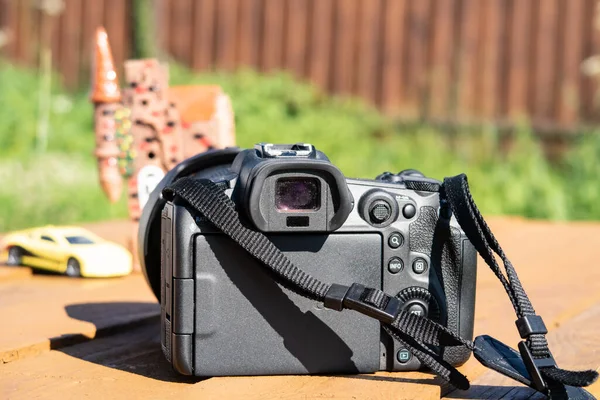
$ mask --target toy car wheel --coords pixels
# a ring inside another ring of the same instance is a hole
[[[8,254],[7,265],[14,266],[16,266],[21,265],[22,259],[22,252],[23,254],[22,248],[14,246],[16,247],[11,247],[8,252]]]
[[[81,277],[80,264],[75,258],[70,258],[67,262],[67,267],[65,272],[67,276],[74,277]]]

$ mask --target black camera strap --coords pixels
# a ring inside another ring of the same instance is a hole
[[[579,387],[591,385],[599,375],[594,371],[571,372],[557,368],[548,347],[545,337],[546,330],[540,317],[536,315],[519,281],[515,271],[489,229],[475,205],[469,192],[466,176],[460,175],[445,180],[441,188],[426,188],[430,191],[440,191],[440,201],[448,203],[461,226],[475,247],[499,278],[506,290],[518,316],[517,325],[521,336],[527,340],[519,344],[520,354],[491,337],[481,336],[476,339],[475,344],[461,338],[443,326],[428,319],[402,310],[400,300],[378,289],[365,287],[356,283],[350,286],[324,283],[297,267],[262,233],[248,228],[241,221],[233,203],[216,184],[208,180],[199,180],[187,177],[178,180],[163,191],[163,195],[167,198],[178,196],[189,204],[194,211],[199,213],[269,269],[275,281],[284,287],[300,295],[324,303],[325,307],[339,311],[343,309],[352,309],[380,321],[387,332],[401,342],[426,366],[459,389],[468,389],[469,385],[467,378],[426,345],[442,346],[463,345],[474,351],[475,357],[485,365],[548,395],[552,399],[567,398],[594,399],[590,394]],[[502,273],[492,253],[498,253],[504,262],[508,279]],[[412,184],[407,180],[407,188]]]

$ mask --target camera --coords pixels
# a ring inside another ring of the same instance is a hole
[[[230,148],[203,153],[184,161],[168,173],[155,189],[143,211],[139,232],[140,258],[145,276],[161,305],[161,344],[165,356],[177,371],[183,374],[201,376],[341,373],[366,373],[380,370],[403,371],[420,369],[423,365],[401,342],[388,335],[377,320],[355,312],[338,312],[305,298],[278,284],[256,259],[177,197],[167,201],[161,194],[163,189],[183,176],[211,180],[232,200],[245,226],[261,232],[298,267],[324,281],[345,285],[355,282],[395,295],[404,310],[432,319],[465,339],[471,340],[473,335],[476,271],[476,252],[438,192],[428,187],[439,187],[439,182],[413,170],[381,174],[373,180],[346,178],[324,153],[309,144],[284,145],[261,143],[250,149]],[[463,346],[432,347],[453,366],[465,363],[471,352]]]

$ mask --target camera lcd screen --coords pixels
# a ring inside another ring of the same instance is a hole
[[[319,210],[321,205],[320,182],[317,178],[303,177],[291,177],[289,178],[281,178],[276,181],[275,186],[275,202],[276,208],[280,211],[314,211]]]

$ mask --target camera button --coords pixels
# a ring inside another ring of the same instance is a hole
[[[413,218],[416,214],[416,209],[414,205],[412,204],[407,204],[403,207],[402,212],[403,216],[407,219],[409,219]]]
[[[411,360],[412,356],[412,355],[409,350],[402,348],[404,349],[399,350],[397,354],[397,359],[399,363],[404,364],[408,363]]]
[[[398,248],[403,245],[404,240],[403,235],[399,232],[394,232],[389,236],[388,240],[388,243],[390,247],[394,249]]]
[[[422,258],[418,258],[413,261],[412,268],[415,274],[421,274],[426,271],[428,266],[427,261]]]
[[[407,308],[405,308],[406,311],[410,313],[418,316],[425,317],[427,313],[427,312],[426,308],[421,304],[416,302],[415,303],[409,304]]]
[[[392,257],[388,262],[388,271],[393,274],[400,273],[403,269],[403,263],[401,259],[397,257]]]

